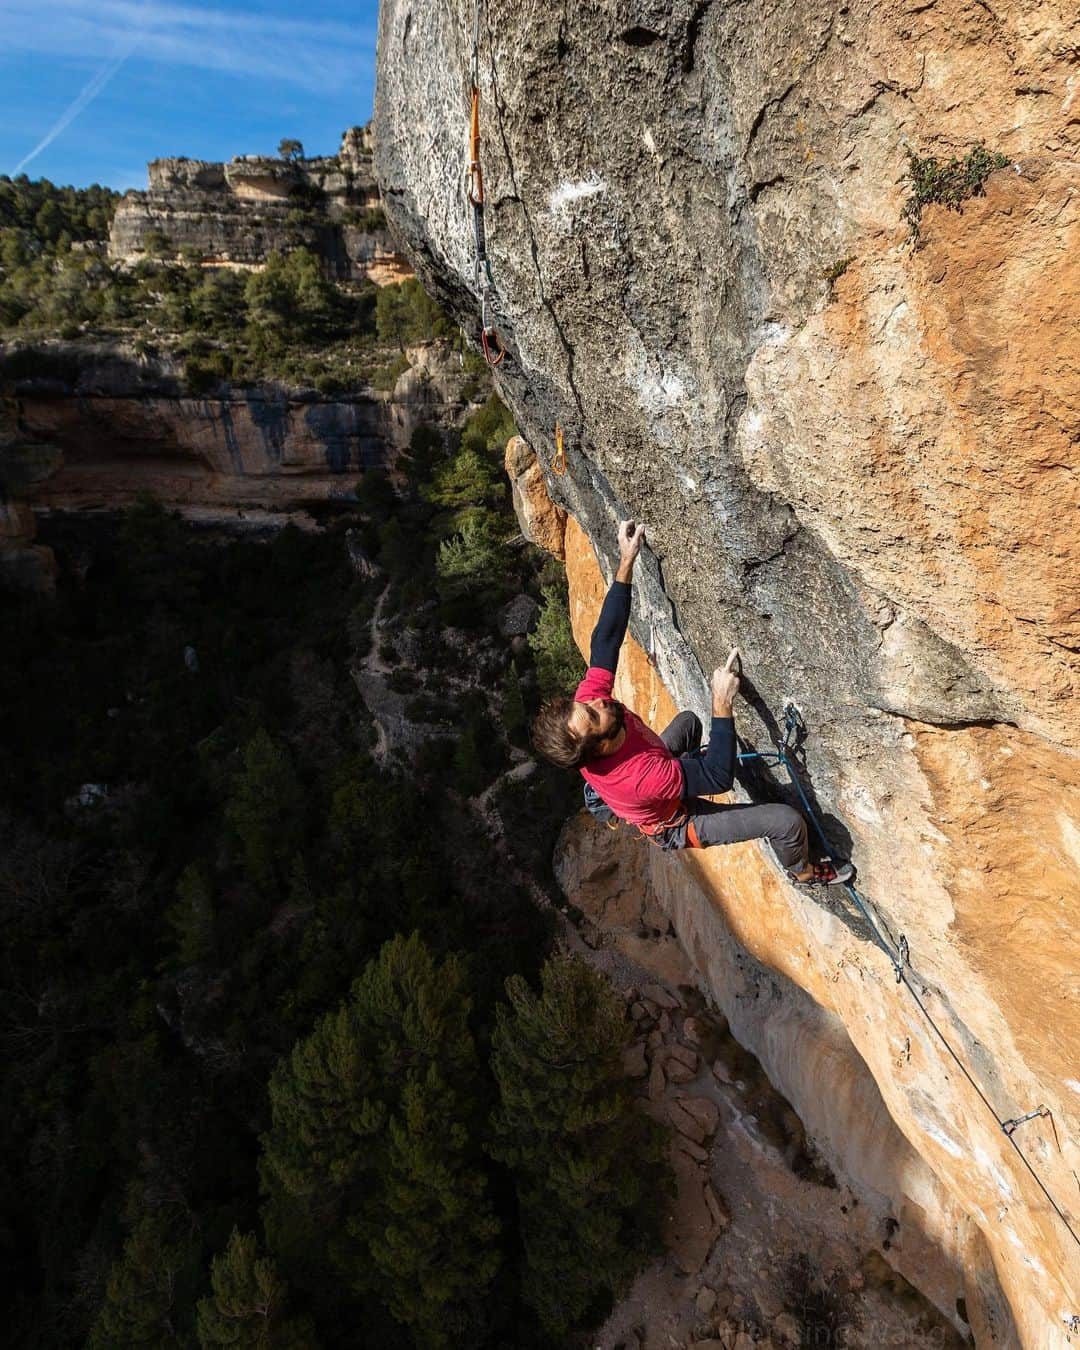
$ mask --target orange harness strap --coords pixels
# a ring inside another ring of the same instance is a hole
[[[655,846],[661,847],[657,837],[668,829],[677,827],[685,823],[687,832],[687,843],[690,848],[703,848],[692,821],[681,800],[668,819],[655,827],[651,831],[641,826],[637,826],[640,834]]]

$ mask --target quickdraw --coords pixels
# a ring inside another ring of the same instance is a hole
[[[492,369],[504,360],[506,352],[495,325],[489,318],[489,309],[495,309],[495,288],[486,246],[483,175],[480,154],[479,23],[480,0],[476,0],[474,11],[474,26],[471,71],[471,106],[468,168],[466,174],[466,196],[472,208],[475,253],[474,266],[474,284],[481,296],[481,345],[486,362]]]
[[[560,424],[556,421],[555,432],[555,453],[551,465],[551,471],[558,476],[564,476],[567,471],[567,465],[564,442],[564,435]]]

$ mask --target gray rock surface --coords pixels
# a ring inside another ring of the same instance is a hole
[[[529,443],[551,445],[557,419],[565,429],[570,474],[548,481],[552,496],[575,515],[610,561],[616,519],[631,515],[645,522],[651,547],[640,571],[633,632],[656,651],[662,676],[680,704],[706,712],[706,672],[740,644],[754,711],[744,728],[766,744],[786,697],[796,697],[815,727],[819,791],[834,795],[842,758],[880,756],[890,738],[875,709],[942,723],[995,718],[996,692],[956,646],[906,611],[883,633],[880,602],[786,501],[758,489],[736,451],[736,433],[747,406],[746,371],[756,349],[781,337],[826,299],[821,275],[846,247],[831,162],[804,173],[805,145],[773,111],[794,93],[759,44],[824,56],[808,75],[807,112],[822,161],[841,155],[837,134],[865,73],[845,68],[843,98],[825,96],[840,57],[831,12],[802,5],[773,11],[746,4],[727,7],[682,1],[666,7],[638,3],[582,7],[573,18],[535,5],[485,7],[481,47],[482,124],[489,246],[509,353],[498,380]],[[473,332],[477,324],[469,218],[463,196],[470,7],[388,0],[381,6],[375,165],[391,223],[423,279]]]

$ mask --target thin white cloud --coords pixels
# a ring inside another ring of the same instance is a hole
[[[334,92],[346,88],[374,64],[375,33],[370,26],[329,21],[292,19],[151,0],[47,0],[0,0],[0,25],[5,55],[21,52],[56,58],[115,60],[118,51],[131,46],[133,33],[138,31],[139,57],[147,61],[287,83],[312,92]]]
[[[17,174],[53,142],[105,87],[128,58],[137,42],[137,37],[127,49],[101,69],[87,84],[45,135],[30,152],[21,159],[13,172]]]

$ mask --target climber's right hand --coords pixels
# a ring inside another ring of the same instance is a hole
[[[618,543],[620,560],[625,563],[631,563],[637,558],[645,537],[645,528],[641,523],[636,523],[632,520],[620,521],[618,532]]]
[[[713,705],[712,716],[731,717],[733,701],[739,690],[740,681],[735,669],[739,659],[739,648],[733,648],[724,666],[714,669],[711,681],[711,688]]]

